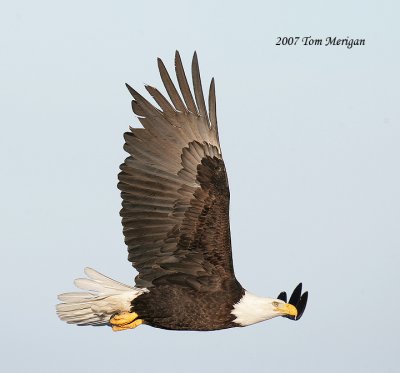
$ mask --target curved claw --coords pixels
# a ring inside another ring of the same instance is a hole
[[[277,299],[281,300],[286,303],[287,301],[287,295],[285,291],[281,292],[278,296]]]
[[[295,289],[294,290],[289,300],[289,304],[296,306],[300,300],[301,296],[302,287],[302,283],[299,283]]]
[[[298,313],[297,317],[287,315],[282,317],[285,317],[292,320],[299,320],[302,316],[305,310],[307,304],[308,298],[308,291],[307,291],[302,294],[301,295],[302,289],[302,283],[299,283],[295,289],[294,290],[288,302],[287,301],[287,297],[286,292],[281,292],[278,297],[277,299],[279,299],[292,305],[296,307]]]
[[[308,298],[308,291],[306,291],[301,297],[299,302],[296,307],[298,311],[298,316],[297,314],[296,320],[299,320],[302,316],[306,307]]]

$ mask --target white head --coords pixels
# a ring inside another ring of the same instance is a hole
[[[246,326],[273,318],[279,316],[285,316],[287,315],[297,317],[297,308],[279,299],[259,297],[246,291],[244,295],[239,302],[235,304],[231,313],[237,318],[233,321],[241,326]]]

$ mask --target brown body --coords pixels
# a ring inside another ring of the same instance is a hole
[[[231,314],[232,306],[242,298],[244,291],[238,282],[235,281],[225,284],[224,289],[213,292],[200,293],[188,287],[164,285],[156,287],[135,299],[132,303],[133,309],[145,323],[151,326],[164,329],[206,331],[222,329],[239,326],[233,322],[235,317]]]

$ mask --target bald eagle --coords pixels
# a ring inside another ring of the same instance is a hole
[[[90,268],[85,269],[86,278],[76,279],[74,284],[85,292],[61,293],[58,297],[61,303],[56,306],[58,317],[68,323],[80,325],[109,325],[115,331],[132,329],[142,324],[165,329],[206,331],[245,326],[280,316],[295,320],[300,319],[306,307],[308,292],[302,293],[301,283],[296,287],[288,302],[286,293],[282,292],[275,298],[257,296],[244,289],[235,277],[232,258],[229,219],[229,201],[230,197],[227,174],[221,152],[217,124],[215,86],[213,78],[210,85],[207,110],[202,89],[197,54],[193,56],[192,65],[193,95],[185,74],[180,55],[175,53],[175,68],[179,91],[174,84],[161,59],[158,59],[158,68],[169,100],[154,87],[145,86],[159,107],[153,105],[129,85],[126,86],[133,97],[132,108],[144,128],[130,128],[130,132],[124,133],[125,143],[124,148],[129,155],[120,167],[118,187],[121,191],[122,203],[121,215],[125,239],[128,249],[128,259],[138,272],[134,286],[125,285],[101,274]]]

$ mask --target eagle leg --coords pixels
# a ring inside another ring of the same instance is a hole
[[[109,321],[111,325],[116,326],[122,326],[130,324],[138,318],[138,314],[134,312],[123,312],[116,314],[112,317],[111,317]]]
[[[121,331],[135,328],[143,323],[143,320],[141,319],[136,319],[130,323],[122,325],[113,325],[112,328],[113,331]]]

